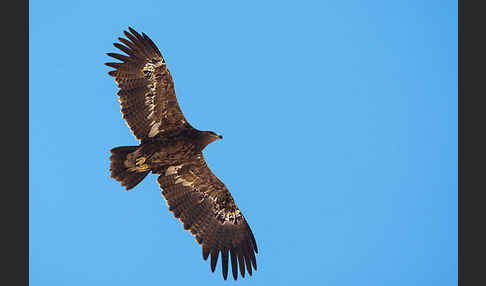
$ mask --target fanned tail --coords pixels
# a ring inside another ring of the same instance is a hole
[[[110,167],[111,177],[118,181],[129,190],[136,186],[138,184],[147,176],[151,169],[145,171],[133,170],[133,168],[130,168],[129,162],[127,162],[127,156],[131,153],[137,150],[138,146],[123,146],[121,147],[117,147],[110,150],[111,154],[110,160],[111,162]]]

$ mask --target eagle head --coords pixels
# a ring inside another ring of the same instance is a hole
[[[205,148],[206,146],[215,141],[223,138],[222,135],[220,135],[212,131],[199,131],[199,133],[196,139],[199,145],[202,149],[201,150]]]
[[[214,138],[213,142],[214,141],[218,139],[223,139],[223,136],[212,131],[206,131],[207,135],[212,138]]]

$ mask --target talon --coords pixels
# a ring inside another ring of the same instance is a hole
[[[144,163],[146,162],[146,157],[141,157],[137,159],[136,160],[136,165],[135,170],[141,171],[145,171],[149,169],[149,168],[148,164]]]
[[[140,157],[142,158],[138,158],[136,161],[136,165],[142,167],[142,164],[145,163],[146,159],[145,157]],[[145,166],[147,166],[146,163]]]
[[[148,170],[149,168],[150,167],[146,164],[143,164],[139,166],[139,170],[144,171]]]

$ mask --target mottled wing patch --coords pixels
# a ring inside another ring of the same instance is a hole
[[[257,269],[255,255],[258,251],[253,234],[243,215],[236,205],[231,195],[223,183],[213,174],[201,154],[194,161],[172,166],[162,170],[158,180],[169,209],[182,222],[184,229],[189,230],[195,237],[198,243],[202,245],[203,259],[207,259],[211,254],[211,270],[215,271],[219,253],[221,253],[223,278],[227,279],[228,269],[228,259],[231,258],[232,274],[236,281],[239,269],[242,277],[245,277],[245,268],[251,276],[253,269]]]
[[[120,89],[118,93],[123,117],[136,138],[140,140],[156,136],[160,132],[170,131],[188,126],[178,104],[175,93],[173,79],[159,50],[150,38],[145,33],[140,34],[129,27],[129,32],[124,31],[125,36],[129,39],[119,38],[120,43],[113,44],[127,55],[112,53],[107,54],[112,57],[121,61],[106,63],[106,65],[116,69],[107,73],[114,77]]]

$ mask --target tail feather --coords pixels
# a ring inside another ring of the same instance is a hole
[[[111,161],[110,166],[111,177],[118,181],[122,182],[122,186],[125,186],[127,190],[130,190],[143,180],[148,174],[151,170],[140,172],[129,170],[125,163],[127,155],[137,150],[138,146],[123,146],[121,147],[117,147],[110,150],[111,154],[110,161]]]

